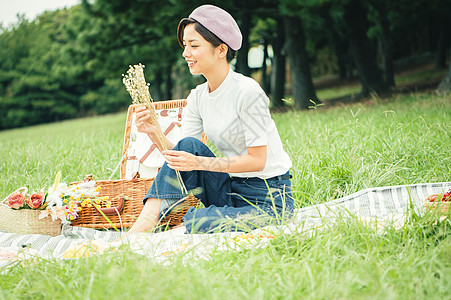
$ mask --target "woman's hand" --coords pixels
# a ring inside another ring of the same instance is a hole
[[[151,122],[150,119],[151,118],[149,110],[147,109],[145,105],[140,105],[135,108],[136,118],[136,123],[138,131],[141,132],[145,133],[152,136],[156,131],[156,125]]]
[[[187,152],[183,151],[169,150],[165,150],[167,151],[163,151],[163,154],[169,167],[175,170],[186,171],[199,170],[200,165],[203,157],[199,157]]]
[[[161,138],[159,135],[160,134],[157,124],[152,123],[151,118],[150,112],[145,105],[139,105],[135,107],[136,119],[136,123],[138,131],[141,132],[146,133],[149,137],[157,146],[160,152],[165,147],[162,147]],[[166,149],[172,149],[174,146],[174,144],[168,140],[166,136],[163,135],[165,144],[166,144]]]

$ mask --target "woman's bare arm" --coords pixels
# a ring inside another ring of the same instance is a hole
[[[169,167],[173,169],[183,171],[200,170],[220,172],[231,173],[254,172],[262,171],[266,164],[267,146],[258,146],[256,147],[248,147],[248,153],[240,156],[219,158],[213,157],[206,157],[196,156],[187,152],[183,151],[168,150],[163,152],[164,155]]]

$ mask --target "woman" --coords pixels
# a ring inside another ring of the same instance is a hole
[[[232,16],[224,10],[212,5],[204,5],[195,9],[189,17],[181,20],[178,27],[178,41],[184,49],[183,54],[192,75],[202,74],[206,78],[206,82],[196,87],[187,98],[187,105],[183,112],[182,127],[184,137],[176,146],[167,140],[168,151],[162,151],[166,161],[144,199],[144,207],[137,221],[127,234],[152,230],[158,222],[159,216],[165,208],[185,196],[175,182],[177,177],[174,170],[179,170],[186,188],[192,191],[206,207],[199,209],[190,208],[183,219],[188,232],[209,232],[217,230],[245,230],[242,225],[253,230],[267,215],[272,219],[291,213],[293,208],[289,170],[292,161],[284,150],[274,122],[271,118],[268,107],[270,101],[259,85],[252,79],[232,71],[229,64],[241,46],[242,38],[239,28]],[[150,122],[149,112],[142,106],[136,110],[138,131],[147,133],[151,139],[156,140],[154,126]],[[209,148],[199,140],[203,131],[211,141],[225,157],[216,157]]]

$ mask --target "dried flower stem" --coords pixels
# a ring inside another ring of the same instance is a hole
[[[153,102],[152,98],[149,91],[149,84],[145,82],[144,72],[143,70],[145,66],[140,63],[137,65],[130,65],[126,75],[122,74],[123,78],[123,82],[125,86],[131,97],[134,104],[144,104],[150,113],[150,122],[156,126],[156,136],[157,140],[154,141],[160,151],[167,150],[166,140],[159,123]],[[176,175],[181,187],[183,193],[188,194],[187,190],[183,182],[180,172],[176,169]]]
[[[153,142],[155,142],[158,148],[162,151],[167,150],[167,147],[164,135],[159,124],[156,112],[154,107],[153,100],[150,94],[149,89],[149,84],[145,82],[144,74],[143,70],[145,66],[140,63],[137,65],[130,65],[126,75],[123,74],[123,82],[125,86],[131,97],[134,104],[144,104],[150,113],[150,119],[151,123],[155,125],[157,130],[156,135],[157,140]]]

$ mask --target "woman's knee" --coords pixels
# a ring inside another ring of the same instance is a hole
[[[211,151],[203,142],[196,138],[192,137],[185,137],[178,142],[173,149],[173,150],[184,151],[197,155],[204,156],[211,156],[212,152]]]
[[[187,137],[183,138],[175,145],[174,150],[181,150],[186,151],[190,149],[198,147],[198,143],[202,143],[201,141],[193,137]]]

